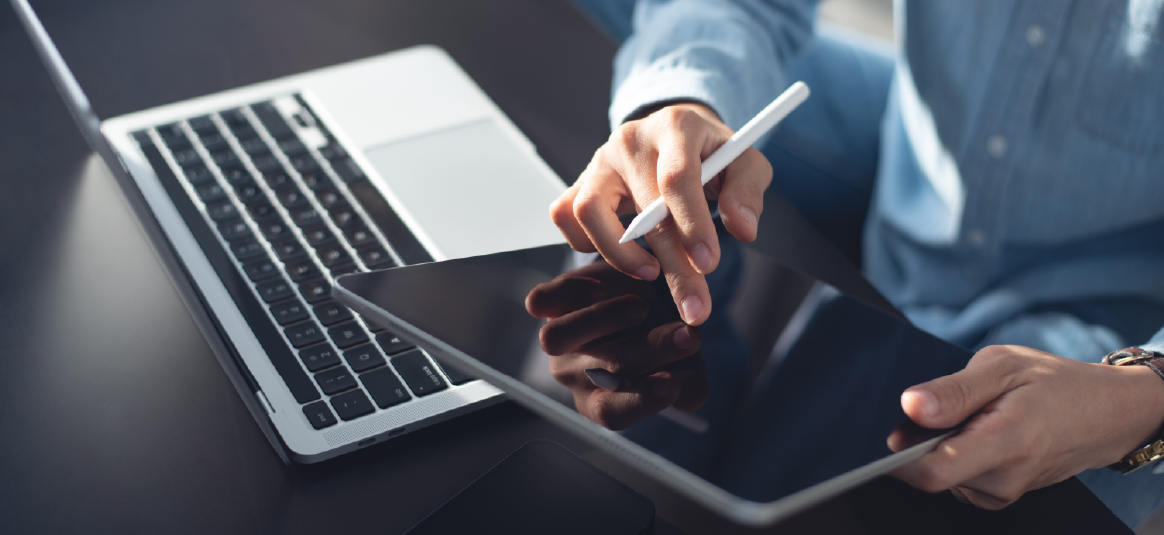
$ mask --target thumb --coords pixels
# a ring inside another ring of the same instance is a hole
[[[945,428],[952,427],[967,419],[984,406],[1000,396],[1006,391],[1005,371],[997,366],[969,366],[962,371],[914,386],[904,391],[901,397],[901,405],[907,416],[916,423],[926,428]]]

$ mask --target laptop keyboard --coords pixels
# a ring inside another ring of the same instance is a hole
[[[282,378],[315,430],[358,418],[473,380],[451,368],[441,369],[424,352],[358,316],[331,297],[332,282],[340,275],[433,260],[300,95],[276,101],[266,101],[137,132],[133,135]],[[278,105],[287,109],[299,128],[287,122]]]

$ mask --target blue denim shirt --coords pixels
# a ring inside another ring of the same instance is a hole
[[[1054,0],[928,1],[896,5],[898,44],[896,70],[882,127],[880,166],[865,231],[865,272],[875,285],[917,325],[953,342],[971,346],[992,330],[1039,332],[1063,342],[1048,349],[1094,361],[1104,352],[1145,340],[1122,340],[1109,329],[1081,324],[1058,315],[1022,316],[1038,305],[1109,298],[1139,298],[1164,303],[1164,25],[1160,0],[1113,0],[1085,2]],[[617,54],[610,120],[616,126],[643,106],[670,99],[696,99],[710,104],[733,129],[741,126],[788,85],[787,65],[813,33],[816,2],[791,0],[640,0],[635,11],[634,32]],[[1149,345],[1164,350],[1164,329]]]

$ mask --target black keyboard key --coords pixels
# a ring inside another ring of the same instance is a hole
[[[303,323],[293,325],[285,329],[285,333],[295,348],[301,348],[323,341],[325,338],[324,334],[320,327],[313,321],[308,321]]]
[[[304,235],[309,245],[316,247],[334,240],[334,237],[330,231],[324,226],[317,226],[309,228],[303,230]]]
[[[223,238],[228,241],[234,241],[251,237],[251,231],[246,222],[241,219],[236,219],[218,224],[219,231]]]
[[[343,264],[350,263],[350,258],[347,252],[337,244],[316,248],[317,255],[321,262],[325,267],[329,268]]]
[[[286,264],[286,269],[293,282],[301,282],[319,276],[320,272],[314,263],[309,259]]]
[[[366,215],[375,223],[375,227],[381,232],[405,265],[410,265],[425,262],[432,262],[433,258],[386,200],[381,192],[369,181],[362,181],[349,184],[349,191],[362,207]]]
[[[386,328],[376,323],[365,318],[365,324],[369,331],[370,331],[376,335],[379,333],[384,332]]]
[[[230,243],[231,251],[240,262],[244,262],[251,259],[258,257],[265,254],[265,248],[258,242],[252,239],[250,240],[241,240]]]
[[[203,116],[195,117],[188,120],[189,126],[197,133],[202,136],[213,133],[213,134],[217,134],[217,129],[210,117],[205,115]]]
[[[407,391],[391,369],[386,367],[381,369],[362,374],[360,378],[364,386],[381,409],[387,408],[411,399],[411,395]]]
[[[333,278],[335,278],[346,274],[355,273],[360,270],[353,264],[350,263],[330,268],[330,272]],[[372,329],[374,333],[377,330]]]
[[[296,187],[292,178],[284,172],[278,171],[279,172],[270,173],[265,175],[265,179],[267,183],[273,190],[280,191]]]
[[[323,208],[330,211],[334,208],[338,208],[341,204],[345,204],[346,202],[343,196],[336,189],[327,189],[316,192],[316,196]]]
[[[280,138],[289,136],[293,134],[292,130],[272,103],[268,101],[255,104],[251,106],[251,108],[262,124],[265,127],[272,137]]]
[[[183,167],[187,167],[202,164],[202,159],[193,148],[188,148],[184,149],[176,150],[172,153],[174,159],[177,164]]]
[[[423,396],[448,388],[445,380],[435,371],[434,366],[419,349],[415,349],[391,358],[391,364],[405,381],[411,390],[418,396]]]
[[[265,222],[259,226],[260,227],[264,236],[269,240],[273,241],[293,236],[293,235],[288,226],[281,220]]]
[[[278,140],[277,143],[278,148],[285,154],[290,157],[299,155],[307,152],[307,148],[299,139],[292,137]]]
[[[229,201],[223,201],[221,202],[212,204],[207,206],[207,212],[211,219],[215,221],[224,221],[238,217],[238,212],[235,206]]]
[[[319,191],[331,188],[333,183],[329,177],[325,174],[316,172],[302,175],[303,181],[308,188],[314,191]]]
[[[337,423],[335,416],[334,416],[325,401],[319,401],[305,406],[302,409],[305,416],[316,430],[327,428]]]
[[[339,367],[315,374],[315,378],[325,395],[330,396],[357,387],[358,385],[354,376],[350,371],[343,367]]]
[[[313,208],[303,208],[291,211],[292,220],[298,227],[309,227],[319,224],[322,220],[318,212]]]
[[[309,281],[300,284],[300,292],[309,304],[314,304],[325,300],[331,298],[331,287],[326,279],[321,278]]]
[[[241,164],[237,155],[232,150],[226,149],[228,150],[213,153],[211,156],[214,162],[221,168],[235,167]]]
[[[272,281],[259,284],[255,287],[265,303],[272,303],[294,296],[294,290],[292,285],[280,278]]]
[[[253,185],[254,181],[253,175],[247,170],[245,168],[235,166],[222,171],[224,177],[230,185],[236,188],[247,185]]]
[[[271,220],[279,217],[279,215],[275,208],[268,202],[265,200],[252,203],[247,206],[248,211],[253,219],[260,222]]]
[[[266,143],[260,138],[256,137],[251,138],[240,141],[240,144],[243,149],[249,156],[253,156],[265,154],[269,152],[269,149]]]
[[[331,217],[336,226],[342,229],[358,224],[362,224],[359,217],[350,206],[345,204],[330,211]]]
[[[242,110],[236,108],[220,112],[220,116],[227,125],[232,127],[242,125],[249,125],[249,122]]]
[[[343,147],[333,140],[333,141],[323,148],[319,149],[321,156],[326,159],[332,160],[346,156],[347,154]]]
[[[272,314],[280,325],[287,325],[310,317],[310,314],[306,306],[298,299],[291,299],[273,304],[270,308]]]
[[[330,328],[328,332],[334,343],[341,349],[345,349],[368,341],[368,336],[360,325],[354,321]]]
[[[264,154],[254,155],[252,160],[256,168],[263,173],[269,173],[278,172],[283,170],[282,165],[278,159],[274,155],[267,153]]]
[[[197,186],[205,184],[214,180],[214,176],[210,170],[203,165],[189,167],[184,169],[184,173],[191,184]]]
[[[332,161],[333,168],[339,177],[346,183],[350,183],[362,180],[366,177],[359,168],[354,160],[348,158]]]
[[[280,260],[285,261],[300,257],[305,255],[306,251],[297,239],[290,238],[273,243],[272,247],[276,255]]]
[[[290,162],[293,168],[300,173],[309,173],[318,171],[322,168],[310,154],[305,154],[290,158]]]
[[[460,385],[475,379],[475,378],[461,371],[450,365],[447,365],[443,363],[438,363],[438,365],[448,378],[453,385]]]
[[[358,248],[369,244],[376,243],[376,238],[367,227],[361,224],[344,230],[344,234],[348,241],[353,247]]]
[[[308,198],[300,191],[296,188],[288,188],[284,190],[277,192],[277,197],[280,203],[289,210],[292,209],[302,207],[309,204]]]
[[[324,326],[328,326],[348,320],[352,318],[352,313],[346,306],[342,305],[335,301],[328,301],[317,305],[313,309],[316,316]]]
[[[355,390],[334,397],[330,400],[333,407],[342,420],[347,421],[354,419],[374,411],[371,403],[362,390]]]
[[[222,200],[226,198],[226,194],[222,187],[216,183],[212,183],[210,184],[196,188],[196,193],[201,200],[206,203],[213,203]]]
[[[244,270],[250,280],[255,282],[269,278],[279,273],[279,268],[272,262],[268,258],[263,260],[251,263],[244,266]]]
[[[252,184],[242,185],[235,188],[236,194],[241,202],[245,204],[252,204],[262,201],[266,199],[265,195],[258,185],[251,183]]]
[[[174,123],[172,124],[164,125],[157,128],[157,132],[167,146],[172,150],[177,150],[186,148],[190,146],[190,142],[180,125]]]
[[[366,344],[350,349],[344,352],[344,357],[353,371],[360,373],[377,367],[383,365],[386,361],[377,348],[372,344]]]
[[[299,355],[304,364],[310,371],[314,372],[328,368],[340,364],[340,359],[336,350],[326,343],[309,347],[300,351]]]
[[[200,141],[207,150],[211,152],[221,151],[229,148],[229,144],[226,138],[216,132],[214,132],[200,137]]]
[[[358,253],[360,258],[369,269],[379,269],[391,267],[396,265],[393,260],[383,248],[377,245],[359,250]]]
[[[415,348],[415,346],[405,341],[395,334],[389,331],[377,335],[375,339],[387,355],[392,355]]]

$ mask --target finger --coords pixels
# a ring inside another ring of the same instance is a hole
[[[963,486],[968,482],[999,467],[1010,460],[1013,431],[998,411],[976,416],[958,435],[942,441],[933,450],[918,459],[895,470],[893,475],[922,490],[929,492],[940,492],[956,486]]]
[[[621,176],[608,166],[598,165],[595,171],[580,188],[573,205],[574,215],[584,230],[589,240],[608,262],[617,269],[627,274],[643,280],[655,280],[660,270],[658,261],[633,241],[623,244],[617,243],[625,230],[618,219],[617,212],[621,199],[630,196]]]
[[[647,316],[649,310],[645,302],[637,296],[627,295],[601,302],[586,308],[550,320],[539,330],[539,340],[544,351],[551,356],[563,355],[575,351],[598,338],[615,333],[641,323]]]
[[[963,421],[984,406],[1012,388],[1012,375],[1015,370],[1012,359],[996,357],[997,349],[987,348],[975,355],[963,370],[907,389],[901,396],[901,405],[908,417],[923,427],[936,428],[952,427]]]
[[[582,252],[595,252],[596,249],[575,216],[573,208],[578,192],[586,177],[591,171],[589,166],[581,177],[555,200],[550,203],[549,210],[550,218],[565,238],[568,244],[575,250]]]
[[[537,286],[527,295],[525,302],[527,311],[536,318],[554,318],[592,305],[598,302],[608,294],[607,286],[601,282],[590,277],[562,276]]]
[[[673,374],[662,372],[645,378],[622,390],[613,392],[598,388],[581,392],[575,390],[575,403],[579,413],[609,429],[621,430],[672,405],[679,396],[681,383]]]
[[[632,335],[582,349],[587,358],[579,359],[577,365],[586,369],[601,368],[619,377],[633,378],[690,356],[699,350],[701,343],[701,335],[698,328],[691,327],[681,322],[674,322],[654,329],[645,335]]]
[[[734,236],[742,241],[749,242],[754,241],[757,235],[759,218],[763,211],[763,203],[764,193],[772,181],[772,168],[767,159],[756,148],[749,148],[727,168],[725,178],[721,186],[718,199],[721,218],[726,229]]]
[[[694,412],[703,406],[707,401],[710,389],[709,380],[709,375],[701,355],[695,354],[664,367],[662,371],[669,372],[675,375],[680,383],[680,394],[673,404],[677,409],[689,412]]]
[[[665,130],[659,140],[656,180],[659,192],[665,200],[679,231],[679,237],[691,264],[699,273],[706,274],[714,270],[718,263],[720,254],[718,239],[700,179],[701,171],[701,153],[705,143],[711,143],[716,147],[724,141],[717,138],[709,140],[705,121],[690,110],[677,109],[669,114],[670,118],[664,124]]]
[[[693,268],[680,242],[679,234],[674,221],[669,218],[660,224],[658,228],[647,235],[647,240],[661,265],[674,300],[682,318],[688,325],[697,326],[703,323],[710,314],[712,305],[710,294],[705,278]]]

